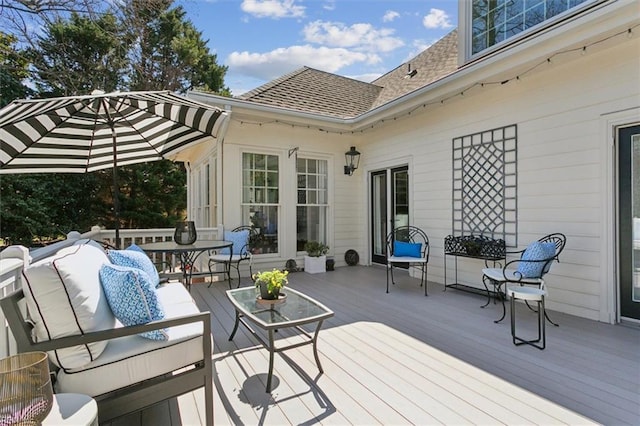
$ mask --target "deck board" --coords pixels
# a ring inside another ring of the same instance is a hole
[[[430,283],[428,298],[413,279],[402,273],[396,274],[397,283],[386,295],[384,268],[358,266],[341,268],[322,274],[290,274],[290,285],[323,303],[335,312],[335,316],[325,321],[319,336],[318,347],[324,374],[319,374],[310,345],[294,349],[275,356],[273,391],[269,395],[265,390],[268,354],[242,326],[231,343],[228,338],[235,319],[233,308],[225,297],[226,283],[193,285],[192,294],[201,309],[211,311],[214,346],[214,418],[216,424],[324,424],[328,425],[413,424],[640,424],[640,328],[600,323],[556,312],[548,312],[561,327],[547,326],[547,347],[544,351],[512,344],[508,316],[499,325],[493,322],[501,313],[501,306],[493,303],[481,310],[486,298]],[[153,407],[139,415],[128,416],[123,424],[157,425],[160,417],[171,417],[166,424],[177,425],[202,424],[204,403],[202,391],[198,391]],[[518,306],[518,332],[534,334],[536,314]],[[283,330],[279,335],[281,345],[296,338]]]

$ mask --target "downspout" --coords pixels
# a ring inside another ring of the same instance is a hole
[[[224,197],[224,145],[226,133],[229,125],[232,110],[230,105],[227,103],[224,107],[227,114],[227,118],[221,127],[220,132],[221,138],[219,142],[219,146],[217,158],[219,165],[217,168],[219,171],[216,181],[218,186],[217,197],[218,220],[219,224],[224,224],[224,207],[223,203]]]

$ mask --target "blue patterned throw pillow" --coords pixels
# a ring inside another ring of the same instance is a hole
[[[530,278],[539,278],[550,269],[551,262],[542,261],[552,259],[555,255],[555,244],[551,242],[544,243],[537,241],[530,244],[526,249],[518,263],[518,271],[523,277]]]
[[[130,248],[123,250],[111,250],[108,252],[108,256],[111,262],[116,265],[140,269],[147,273],[155,288],[159,285],[159,275],[154,264],[152,262],[150,258],[142,251],[135,250]]]
[[[421,258],[421,249],[422,243],[411,243],[399,241],[394,241],[394,246],[393,255],[397,257],[412,257]]]
[[[115,317],[125,326],[146,324],[152,321],[164,319],[164,310],[157,296],[155,288],[147,274],[140,269],[110,264],[104,264],[99,271],[100,280],[107,300]],[[139,334],[143,337],[154,340],[168,340],[167,330],[155,330]]]
[[[247,255],[247,245],[249,237],[249,230],[243,230],[239,231],[224,231],[224,240],[228,241],[233,242],[233,255]],[[220,252],[220,254],[229,254],[229,248],[223,248]]]

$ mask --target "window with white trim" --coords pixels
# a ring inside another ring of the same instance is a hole
[[[243,153],[242,158],[242,224],[251,225],[256,229],[258,236],[252,243],[253,250],[257,253],[278,253],[278,224],[279,202],[279,158],[275,155],[252,153]]]
[[[587,3],[591,3],[595,0],[473,0],[471,15],[471,55],[474,55],[517,35],[535,27],[540,27],[542,23],[579,10],[579,6],[583,6]]]
[[[308,241],[317,241],[327,244],[328,204],[328,164],[327,160],[322,160],[302,158],[297,158],[297,196],[296,217],[297,251],[304,251],[304,244]]]
[[[193,205],[194,211],[194,220],[199,227],[210,227],[212,223],[216,223],[215,212],[215,204],[211,205],[211,199],[215,200],[215,187],[212,194],[211,177],[211,172],[212,168],[208,162],[195,167],[192,172],[194,189],[193,193],[194,195]]]

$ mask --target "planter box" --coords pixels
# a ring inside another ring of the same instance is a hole
[[[304,256],[304,271],[313,274],[318,273],[322,273],[326,272],[326,255],[318,257],[314,257]]]

